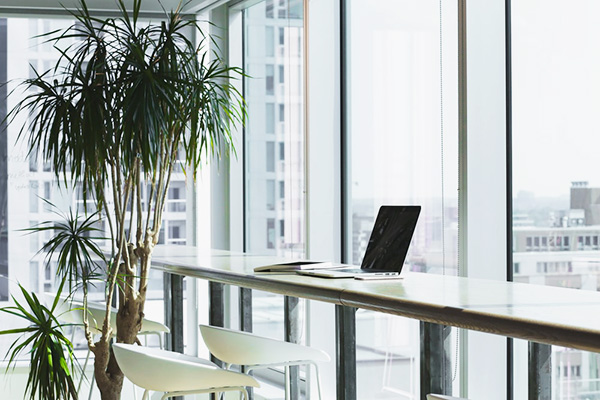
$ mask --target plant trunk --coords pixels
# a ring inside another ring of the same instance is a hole
[[[120,400],[120,396],[123,384],[124,376],[118,366],[113,353],[110,348],[110,343],[100,341],[96,343],[94,369],[94,373],[97,385],[100,391],[102,400]]]
[[[150,263],[150,256],[140,258],[142,284],[140,284],[140,292],[134,297],[135,290],[124,290],[126,295],[122,297],[117,315],[116,322],[117,326],[112,328],[117,332],[116,343],[123,343],[132,344],[136,342],[137,335],[141,328],[144,315],[144,306],[146,295],[148,270]],[[119,400],[123,384],[124,376],[117,363],[109,343],[97,342],[96,344],[94,370],[97,385],[100,391],[102,400]]]

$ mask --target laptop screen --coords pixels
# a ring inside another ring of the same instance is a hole
[[[360,269],[372,269],[390,271],[401,271],[416,225],[421,208],[420,206],[381,206],[378,213]]]

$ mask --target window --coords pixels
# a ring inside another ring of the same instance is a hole
[[[43,202],[43,208],[45,212],[49,212],[52,208],[51,203],[53,202],[51,188],[51,182],[44,182],[44,191],[43,198],[49,202]]]
[[[272,26],[266,26],[265,29],[265,56],[268,57],[274,57],[275,55],[275,40],[274,27]]]
[[[38,211],[39,200],[38,189],[38,182],[36,181],[29,181],[29,211],[32,213],[37,213]]]
[[[270,249],[274,249],[275,247],[275,220],[272,218],[268,218],[267,221],[267,248]]]
[[[292,32],[302,38],[304,21],[300,18],[292,20],[273,18],[273,2],[258,1],[243,9],[243,68],[249,77],[261,76],[265,70],[266,84],[255,84],[256,78],[244,78],[244,96],[249,108],[248,118],[245,128],[244,151],[245,173],[244,180],[245,202],[244,242],[246,251],[256,254],[270,254],[294,258],[305,257],[305,222],[304,137],[305,132],[303,107],[304,103],[303,52],[294,52],[284,38]],[[253,332],[280,340],[284,338],[283,312],[284,308],[283,296],[253,290],[252,296],[253,318]],[[272,35],[275,42],[275,57],[269,56],[270,50],[262,57],[255,55],[255,49],[264,47],[264,35]],[[283,388],[283,369],[259,373],[269,373],[268,379]],[[282,110],[295,110],[285,125],[281,124]],[[280,6],[279,0],[275,0],[277,7],[277,17],[284,15]],[[282,389],[278,396],[270,392],[265,397],[284,397]],[[299,7],[303,9],[303,1],[298,1]],[[283,196],[282,187],[285,187],[285,202]],[[281,70],[287,74],[282,79]],[[282,157],[283,148],[286,156]]]
[[[511,9],[512,45],[512,95],[513,135],[512,158],[513,210],[515,214],[527,215],[531,226],[544,235],[551,231],[561,240],[556,247],[560,252],[544,253],[535,258],[514,248],[513,261],[522,265],[534,262],[547,264],[541,279],[532,280],[532,283],[566,287],[585,290],[597,290],[596,284],[589,285],[590,278],[595,282],[599,275],[596,263],[587,260],[600,258],[597,234],[600,222],[593,210],[597,207],[600,190],[600,174],[593,162],[600,139],[592,131],[597,124],[594,110],[600,108],[600,46],[585,39],[600,35],[600,16],[597,2],[590,0],[578,0],[565,9],[563,2],[556,0],[539,2],[513,2]],[[557,399],[568,398],[591,398],[600,396],[597,380],[600,370],[596,355],[581,351],[559,347],[552,347],[552,363],[557,366],[552,373],[552,397]],[[515,360],[521,359],[524,366],[527,355],[515,353]],[[525,395],[526,388],[515,393],[515,399]]]
[[[287,16],[286,0],[279,0],[279,4],[278,17],[281,19],[285,19]]]
[[[303,12],[302,1],[296,0],[288,0],[288,7],[289,5],[288,13],[288,17],[292,19],[299,19],[303,18]]]
[[[266,0],[265,3],[265,14],[266,18],[273,18],[274,16],[274,7],[273,0]]]
[[[266,185],[266,204],[267,210],[275,210],[275,181],[273,180],[267,180]]]
[[[268,141],[270,142],[266,142],[266,153],[265,157],[266,163],[266,171],[269,172],[275,172],[275,146],[274,142]]]
[[[265,57],[252,56],[248,49],[263,47],[264,35],[276,32],[278,46],[289,46],[283,39],[291,32],[299,36],[303,36],[303,19],[297,19],[286,21],[264,18],[265,7],[273,3],[259,2],[243,10],[244,16],[244,68],[249,77],[260,76],[260,71],[266,71],[267,82],[264,88],[255,84],[256,78],[246,78],[244,96],[249,108],[249,117],[245,130],[246,174],[245,178],[246,196],[246,251],[262,254],[271,253],[290,256],[302,256],[304,251],[304,126],[303,105],[304,101],[303,84],[303,54],[290,53],[289,57],[278,59],[277,67]],[[266,221],[276,216],[284,216],[286,229],[282,240],[276,242],[269,234],[270,230],[264,227],[280,228],[275,221],[271,224]],[[285,90],[274,92],[275,68],[280,76],[282,69],[286,76],[295,77],[292,81],[276,77]],[[265,109],[265,120],[251,111]],[[282,196],[282,189],[285,185],[286,191],[286,201],[274,201]],[[272,134],[276,135],[277,141],[273,140]],[[291,115],[288,121],[286,113]],[[283,127],[282,120],[287,122]]]
[[[265,108],[266,112],[265,129],[265,133],[272,134],[276,133],[275,132],[275,105],[272,103],[266,103]]]
[[[274,66],[271,64],[267,64],[265,67],[265,80],[266,94],[269,95],[274,95]]]
[[[445,116],[457,114],[456,53],[440,51],[440,2],[403,2],[384,0],[355,0],[347,3],[346,42],[347,97],[346,119],[349,168],[346,172],[348,208],[346,223],[347,262],[356,265],[361,263],[379,206],[385,204],[421,204],[422,210],[403,270],[457,275],[458,211],[458,149],[444,146],[458,141],[457,125],[442,117],[441,107]],[[409,350],[419,348],[418,321],[358,310],[356,314],[357,346],[360,350],[357,360],[357,398],[419,398],[418,354]],[[445,42],[454,48],[457,35],[456,4],[443,10]],[[400,377],[388,378],[389,371],[400,367],[408,371]],[[440,87],[445,92],[441,103]],[[376,382],[372,376],[381,376]],[[447,69],[439,70],[442,63]]]
[[[38,163],[37,154],[31,154],[29,158],[29,171],[32,172],[37,172],[38,170]]]

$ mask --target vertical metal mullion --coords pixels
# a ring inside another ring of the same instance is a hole
[[[164,308],[165,324],[170,328],[172,324],[172,317],[173,311],[171,295],[171,274],[167,272],[163,272],[163,290]],[[171,340],[172,333],[166,333],[164,339],[164,347],[168,350],[172,350],[172,338]]]
[[[253,328],[252,309],[252,290],[247,288],[239,287],[239,316],[240,330],[246,332],[252,332]],[[254,396],[253,387],[248,387],[249,400],[253,400]],[[246,367],[242,366],[241,368],[241,372],[246,373],[248,372]]]
[[[427,395],[431,393],[446,395],[452,395],[452,369],[450,357],[450,350],[452,346],[450,342],[450,338],[451,328],[447,326],[423,322],[420,322],[421,361],[420,364],[421,371],[420,380],[420,399],[425,400]]]
[[[505,66],[506,80],[505,84],[506,88],[506,209],[507,255],[506,278],[508,282],[513,282],[513,237],[512,216],[513,212],[512,195],[512,46],[511,23],[511,0],[505,0]],[[514,397],[514,342],[512,338],[507,338],[507,400],[512,400]]]
[[[468,277],[468,243],[467,239],[468,231],[468,181],[467,177],[468,169],[468,136],[467,113],[467,11],[466,0],[458,0],[457,4],[458,10],[458,117],[459,175],[458,205],[459,209],[458,222],[459,226],[458,249],[458,262],[459,276]],[[459,329],[459,338],[460,391],[461,396],[467,397],[468,387],[468,330]]]
[[[7,102],[8,90],[7,85],[0,85],[0,118],[1,124],[0,129],[3,133],[0,137],[0,231],[5,232],[11,232],[8,228],[8,149],[7,133],[6,135],[7,122],[5,119],[7,115]],[[0,82],[7,82],[8,55],[7,48],[8,35],[7,28],[7,19],[0,19]],[[8,260],[8,243],[10,235],[2,234],[0,237],[0,276],[9,277]],[[9,297],[9,288],[8,279],[0,279],[0,301],[6,301]]]
[[[341,194],[340,198],[341,226],[341,262],[348,262],[351,248],[349,241],[350,236],[348,232],[351,228],[348,218],[351,212],[349,201],[351,195],[350,191],[349,178],[345,173],[349,170],[349,136],[347,119],[348,113],[348,92],[347,88],[348,42],[347,28],[348,10],[346,0],[339,0],[340,24],[340,172]],[[337,378],[336,389],[338,400],[356,400],[357,396],[356,365],[356,308],[336,305],[335,313],[336,325],[336,374]]]
[[[347,9],[345,0],[340,0],[339,6],[340,8],[340,164],[341,200],[341,258],[342,262],[348,262],[349,247],[348,242],[349,235],[347,234],[349,227],[347,218],[350,212],[348,201],[350,194],[349,189],[348,178],[345,173],[348,169],[349,158],[348,151],[349,145],[347,117],[348,113],[347,88],[347,34],[346,30],[347,20]]]
[[[164,273],[164,283],[163,281],[164,297],[165,319],[170,330],[170,333],[166,335],[165,345],[168,350],[183,353],[184,349],[183,318],[183,276],[168,273]]]
[[[301,330],[299,321],[301,317],[300,312],[300,303],[297,297],[284,296],[284,329],[285,341],[293,343],[299,343],[301,334]],[[290,400],[300,400],[299,370],[299,366],[291,366],[289,369],[289,380]]]
[[[529,342],[528,353],[528,381],[529,385],[528,390],[528,400],[551,400],[551,392],[552,374],[551,361],[552,349],[551,345],[533,342]]]
[[[356,327],[355,322],[356,308],[336,305],[336,360],[337,380],[336,389],[337,395],[337,400],[356,400],[357,396],[356,373]]]
[[[240,330],[246,332],[253,332],[252,300],[252,289],[240,287],[239,290],[239,306]]]
[[[225,320],[224,315],[225,306],[224,305],[224,284],[216,282],[210,281],[209,284],[209,325],[219,327],[224,327]],[[222,367],[221,362],[213,356],[211,354],[211,360]]]
[[[216,282],[209,281],[209,325],[220,327],[224,327],[225,320],[224,315],[225,308],[224,303],[224,284]],[[222,362],[211,354],[210,360],[222,368],[224,366]],[[215,400],[219,397],[213,393],[209,395],[211,400]]]
[[[242,233],[243,237],[242,244],[242,251],[247,253],[247,223],[246,219],[247,211],[247,170],[246,161],[248,156],[247,141],[247,124],[244,124],[242,128]],[[246,60],[246,54],[245,50],[246,46],[246,10],[241,10],[242,26],[242,69],[245,70]],[[247,82],[245,76],[242,80],[242,94],[245,99],[247,98]]]

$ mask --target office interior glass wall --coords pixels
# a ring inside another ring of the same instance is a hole
[[[443,4],[436,0],[416,1],[381,0],[353,0],[347,2],[346,21],[347,121],[348,165],[346,175],[349,210],[347,216],[348,262],[360,265],[379,206],[386,204],[414,204],[423,207],[403,270],[456,275],[458,267],[458,211],[457,34],[457,4]],[[419,321],[359,310],[356,316],[358,398],[385,399],[411,399],[419,397]]]
[[[596,291],[600,289],[600,213],[600,172],[596,163],[600,139],[594,129],[600,107],[600,47],[596,38],[600,36],[600,4],[592,0],[576,0],[568,4],[555,0],[512,2],[513,144],[512,152],[513,166],[513,263],[514,281]],[[552,351],[552,399],[588,399],[600,397],[600,359],[597,354],[553,346]],[[523,371],[526,355],[523,343],[520,352],[515,355],[516,371]],[[525,386],[514,398],[525,398]]]

